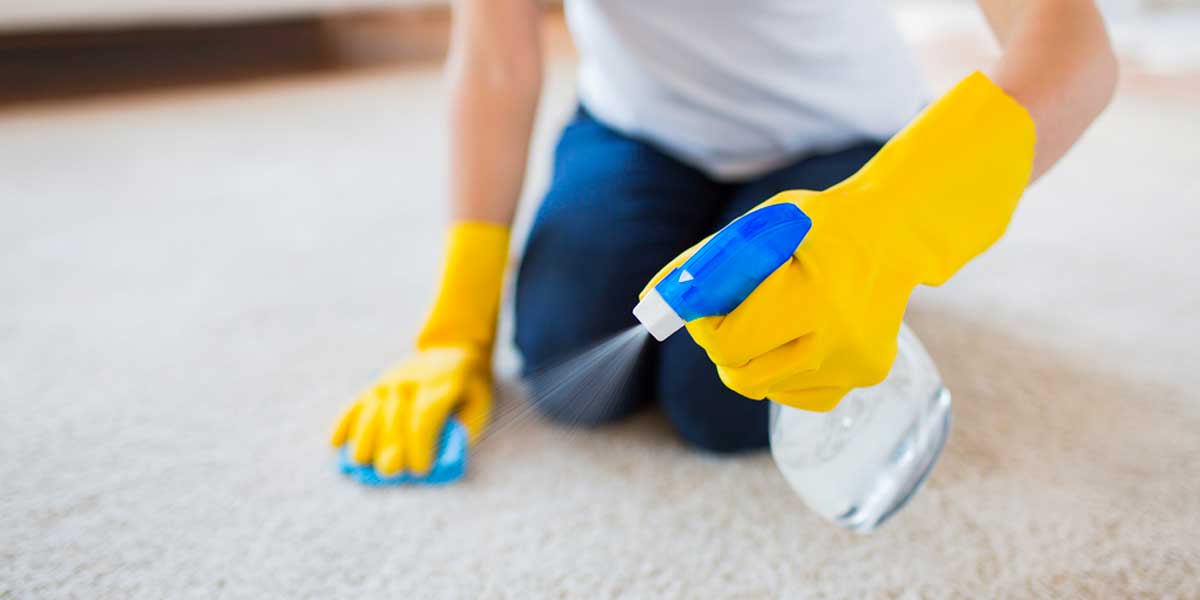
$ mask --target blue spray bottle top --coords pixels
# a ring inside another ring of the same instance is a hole
[[[708,316],[727,315],[739,305],[770,275],[790,258],[811,228],[811,219],[794,204],[780,203],[753,210],[734,221],[717,233],[691,257],[661,280],[634,308],[633,314],[657,341],[662,341],[690,321]]]

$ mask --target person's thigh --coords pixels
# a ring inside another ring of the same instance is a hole
[[[671,337],[660,346],[659,367],[656,380],[659,399],[668,418],[680,435],[693,445],[716,452],[731,452],[765,447],[768,443],[768,403],[750,400],[730,390],[720,381],[715,368],[702,349],[683,331]],[[879,149],[878,145],[870,144],[827,155],[809,158],[767,174],[753,181],[739,185],[709,228],[715,231],[777,193],[793,189],[824,190],[856,172]]]
[[[627,414],[651,398],[655,345],[646,343],[629,380],[617,397],[597,399],[586,390],[563,384],[563,373],[544,375],[547,369],[594,343],[637,324],[631,312],[641,289],[661,266],[701,237],[727,198],[728,189],[644,143],[619,135],[581,112],[564,131],[557,147],[552,182],[534,220],[517,277],[515,300],[516,344],[521,352],[533,402],[545,415],[576,424],[599,424]],[[579,381],[584,385],[597,385],[583,377]]]

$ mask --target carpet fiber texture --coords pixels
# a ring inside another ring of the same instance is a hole
[[[1079,149],[1029,193],[1006,239],[941,289],[919,291],[908,316],[955,394],[955,424],[948,448],[924,491],[893,522],[866,538],[841,531],[808,513],[765,454],[720,459],[687,450],[653,411],[600,430],[572,431],[532,418],[487,441],[462,484],[446,488],[366,489],[339,476],[326,437],[340,408],[383,367],[404,355],[425,309],[437,265],[445,175],[438,68],[369,72],[0,113],[0,598],[951,597],[1200,597],[1200,276],[1200,179],[1195,152],[1200,122],[1195,106],[1124,92]],[[571,71],[553,68],[527,190],[530,200],[544,187],[551,138],[572,107]],[[508,376],[501,384],[501,412],[521,406],[520,390]],[[498,359],[509,374],[515,357],[507,348]]]

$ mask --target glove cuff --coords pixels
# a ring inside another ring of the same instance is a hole
[[[417,340],[417,348],[421,350],[443,346],[471,346],[488,356],[494,340],[503,278],[508,258],[509,230],[507,226],[483,222],[458,222],[448,229],[442,276],[431,312]]]
[[[881,201],[873,208],[888,222],[879,234],[896,239],[907,268],[917,282],[935,286],[945,281],[971,259],[985,250],[1003,234],[1030,178],[1034,153],[1035,125],[1025,108],[982,73],[974,72],[931,105],[886,144],[858,173],[829,191],[845,188],[878,192],[864,195]]]

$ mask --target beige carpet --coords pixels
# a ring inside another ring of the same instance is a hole
[[[1200,597],[1200,276],[1200,175],[1196,152],[1200,121],[1194,102],[1126,91],[1082,146],[1029,194],[1006,240],[941,291],[921,291],[910,313],[955,395],[956,424],[945,455],[926,488],[899,517],[868,538],[844,533],[806,512],[765,454],[726,460],[688,452],[653,412],[597,432],[568,431],[531,420],[488,442],[462,485],[440,489],[365,490],[337,475],[325,436],[342,404],[388,362],[403,355],[425,307],[436,259],[444,184],[438,70],[432,66],[81,103],[0,112],[0,598],[913,597]],[[544,183],[548,142],[572,103],[569,68],[554,70],[530,188],[533,197]],[[506,384],[505,409],[521,403]]]

